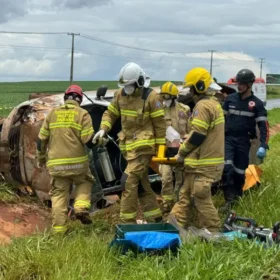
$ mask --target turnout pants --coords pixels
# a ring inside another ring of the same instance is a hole
[[[245,172],[249,164],[250,140],[248,137],[243,137],[225,136],[225,165],[223,175],[223,187],[225,200],[228,202],[232,202],[243,195],[243,186],[245,182]]]
[[[123,189],[121,200],[120,218],[123,223],[136,223],[136,219],[138,207],[138,198],[143,209],[144,218],[149,222],[158,221],[162,219],[162,214],[156,199],[156,195],[151,188],[148,176],[148,170],[151,159],[151,155],[142,155],[132,160],[128,160],[126,169],[121,178],[121,182]]]
[[[67,218],[69,200],[71,187],[72,183],[76,184],[75,185],[75,196],[74,209],[75,213],[81,213],[88,214],[91,204],[91,191],[94,179],[92,175],[88,173],[84,174],[66,177],[54,176],[52,177],[51,190],[50,194],[52,203],[52,219],[53,221],[52,226],[53,232],[57,233],[61,232],[62,233],[66,232],[67,228]]]
[[[197,211],[198,215],[198,222],[200,228],[206,228],[212,232],[217,232],[220,227],[220,219],[217,211],[213,203],[211,195],[211,187],[213,180],[197,174],[191,173],[185,173],[184,182],[179,194],[179,201],[176,203],[171,212],[176,218],[179,225],[186,227],[191,215],[191,210],[192,204]]]
[[[184,172],[183,168],[173,167],[169,165],[165,165],[163,164],[159,166],[159,170],[161,175],[162,184],[162,188],[161,195],[163,199],[163,209],[164,213],[169,213],[171,210],[175,202],[178,201],[178,194],[180,189],[183,184]],[[174,176],[175,178],[175,188],[174,185]]]

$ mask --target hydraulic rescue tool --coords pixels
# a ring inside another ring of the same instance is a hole
[[[152,161],[156,163],[163,164],[177,164],[175,156],[177,154],[178,150],[178,148],[172,148],[168,147],[165,145],[159,145],[157,155],[153,157],[152,156]]]
[[[224,223],[224,231],[227,232],[236,231],[240,231],[245,234],[247,234],[247,238],[250,239],[257,239],[262,242],[267,242],[270,244],[275,243],[279,244],[280,242],[279,229],[280,231],[280,222],[276,222],[271,230],[271,228],[266,228],[263,226],[258,226],[256,221],[251,218],[246,218],[238,216],[237,216],[235,211],[231,211],[227,217]],[[246,224],[244,225],[240,224],[240,222],[242,222]]]

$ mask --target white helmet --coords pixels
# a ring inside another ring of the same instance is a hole
[[[130,62],[121,68],[119,75],[119,79],[118,86],[121,87],[122,87],[136,83],[138,86],[139,87],[143,87],[145,83],[146,79],[146,75],[142,68],[137,64],[132,62]]]

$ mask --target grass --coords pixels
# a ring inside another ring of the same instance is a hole
[[[113,237],[113,229],[110,223],[99,214],[94,218],[94,224],[90,226],[83,226],[76,222],[72,224],[72,231],[67,237],[50,237],[47,233],[36,235],[32,237],[16,239],[11,245],[0,248],[0,279],[11,280],[17,279],[22,280],[32,279],[49,280],[61,279],[70,280],[74,279],[109,280],[126,280],[130,279],[143,280],[169,280],[201,279],[205,280],[216,279],[280,279],[280,249],[276,246],[268,248],[249,240],[237,240],[230,242],[218,243],[209,243],[193,240],[183,245],[177,255],[152,256],[140,255],[136,257],[129,255],[123,256],[113,249],[109,249],[108,245]],[[262,167],[264,171],[261,186],[246,192],[235,209],[239,215],[253,218],[260,224],[270,227],[280,219],[280,190],[279,185],[280,175],[277,168],[280,164],[280,134],[271,138],[268,155]],[[280,123],[280,108],[269,113],[269,120]],[[221,196],[217,196],[214,201],[221,202]]]
[[[280,109],[276,108],[274,109],[270,110],[269,109],[268,114],[269,123],[270,127],[276,126],[275,125],[280,123]]]
[[[273,99],[280,98],[280,86],[269,86],[268,84],[267,89],[267,99]]]
[[[152,279],[159,280],[174,279],[178,280],[189,279],[280,279],[276,278],[280,271],[279,261],[280,256],[276,248],[267,250],[260,246],[250,241],[228,243],[216,245],[212,243],[206,243],[195,241],[184,245],[178,255],[167,255],[159,257],[149,257],[142,255],[135,258],[131,255],[121,256],[112,250],[108,250],[107,244],[111,239],[101,237],[90,229],[85,229],[77,227],[76,232],[66,238],[48,239],[47,235],[40,238],[36,237],[30,238],[27,244],[19,240],[15,241],[12,250],[5,246],[2,250],[5,255],[0,256],[3,280],[42,279],[62,279],[69,280],[74,279],[109,280],[125,280],[132,279],[143,280]],[[11,254],[14,268],[3,274],[7,267],[11,267]]]
[[[18,201],[17,190],[9,184],[3,183],[0,182],[0,202],[10,203],[12,202],[16,202]]]

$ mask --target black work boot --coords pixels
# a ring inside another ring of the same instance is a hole
[[[79,213],[75,213],[75,215],[76,219],[80,221],[83,224],[87,225],[92,224],[92,219],[91,221],[90,217],[88,213],[81,212],[77,212]]]
[[[154,222],[155,220],[155,223],[162,223],[163,222],[163,218],[161,217],[157,217],[159,218],[155,218]]]

